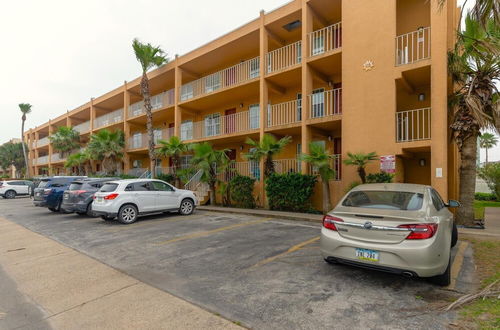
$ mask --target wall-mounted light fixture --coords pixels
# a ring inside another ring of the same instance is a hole
[[[244,104],[242,103],[240,103],[240,108],[243,108]]]
[[[418,95],[418,99],[420,102],[425,101],[425,93],[421,93]]]
[[[240,150],[241,152],[244,148],[243,145],[240,145]]]
[[[426,159],[423,158],[419,160],[419,164],[421,167],[425,167],[426,165]]]
[[[332,141],[333,140],[332,136],[329,135],[327,138],[328,138],[328,141]]]

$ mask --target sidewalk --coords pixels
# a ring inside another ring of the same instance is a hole
[[[496,207],[486,207],[485,210],[485,229],[470,229],[460,228],[458,233],[465,234],[478,235],[488,237],[495,237],[496,239],[500,239],[500,208]]]
[[[62,329],[208,329],[242,329],[231,322],[176,297],[141,282],[83,254],[24,228],[0,217],[0,274],[2,278],[0,284],[0,328],[43,329],[47,328]]]

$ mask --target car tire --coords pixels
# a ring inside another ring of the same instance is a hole
[[[324,261],[328,263],[329,264],[334,265],[339,264],[339,262],[332,258],[324,258]]]
[[[126,204],[121,207],[118,213],[118,221],[124,224],[130,224],[136,221],[137,221],[138,215],[138,211],[136,206],[130,204]]]
[[[446,270],[443,274],[432,277],[429,278],[429,281],[434,284],[441,286],[447,286],[450,284],[451,280],[451,252],[450,254],[450,258]]]
[[[451,248],[455,247],[457,243],[458,239],[458,230],[456,224],[454,223],[453,225],[451,239]]]
[[[84,216],[87,214],[83,212],[74,212],[78,215],[80,216]]]
[[[194,204],[192,200],[188,198],[182,200],[179,209],[179,213],[182,215],[189,215],[193,213],[194,211]]]
[[[59,201],[56,207],[54,212],[60,212],[61,210],[62,201]]]
[[[114,220],[114,217],[106,216],[102,215],[101,218],[102,219],[105,221],[110,221]]]
[[[54,208],[50,207],[48,207],[49,210],[53,212],[57,212],[58,211]]]
[[[14,199],[16,196],[17,195],[15,191],[13,190],[7,190],[9,191],[5,192],[5,198],[10,199]]]
[[[92,202],[90,202],[87,207],[87,209],[85,213],[84,214],[90,217],[95,217],[95,216],[92,210]]]

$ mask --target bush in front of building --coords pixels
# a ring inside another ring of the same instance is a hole
[[[475,200],[484,201],[497,201],[496,195],[492,193],[488,193],[476,192],[475,195]]]
[[[478,176],[485,180],[488,186],[495,195],[498,201],[500,198],[500,163],[490,163],[478,169]]]
[[[380,172],[378,173],[368,174],[366,178],[366,182],[369,183],[391,183],[394,177],[394,174],[389,173],[385,172]]]
[[[256,205],[253,193],[255,183],[255,179],[247,176],[237,175],[230,180],[229,185],[231,199],[235,207],[248,208],[254,209]]]
[[[288,173],[286,174],[271,174],[266,180],[266,191],[270,209],[273,210],[292,211],[297,212],[309,212],[312,210],[311,201],[311,197],[314,191],[314,187],[317,180],[316,176],[297,173]]]
[[[175,181],[175,176],[172,174],[158,174],[156,177],[156,179],[164,181],[169,183],[173,185],[174,185]]]

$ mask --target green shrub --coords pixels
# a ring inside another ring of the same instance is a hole
[[[475,200],[484,201],[496,201],[497,199],[495,194],[491,193],[486,193],[476,192],[475,195]]]
[[[270,209],[275,210],[306,212],[312,209],[310,199],[314,191],[314,186],[317,180],[317,177],[312,175],[305,175],[297,173],[289,173],[285,174],[273,174],[266,179],[266,191],[269,203]]]
[[[498,200],[500,200],[500,163],[490,163],[478,169],[478,176],[485,180],[488,186],[495,195]]]
[[[255,208],[255,200],[253,195],[254,186],[256,179],[247,176],[237,175],[231,179],[229,183],[230,197],[233,202],[234,202],[235,206],[243,208]]]
[[[394,174],[389,173],[385,172],[380,172],[378,173],[368,174],[366,178],[366,182],[369,183],[391,183],[394,177]]]
[[[175,178],[173,174],[160,174],[155,177],[159,180],[161,180],[169,183],[173,185],[175,180]]]
[[[351,190],[362,183],[358,182],[360,181],[354,181],[350,183],[345,190],[345,193],[347,193]]]

